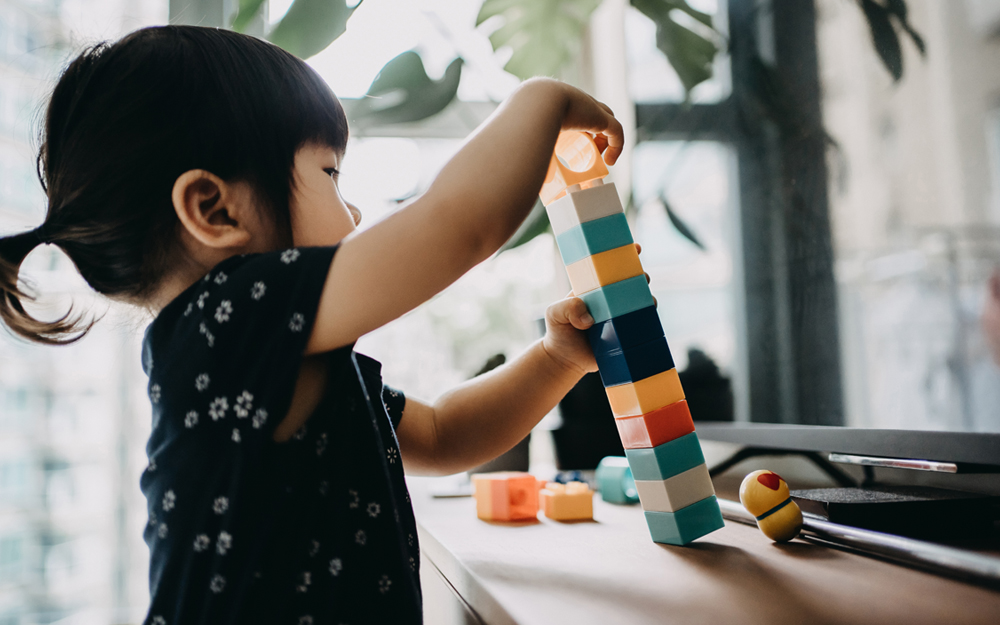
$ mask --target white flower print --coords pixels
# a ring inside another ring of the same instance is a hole
[[[228,277],[227,276],[224,272],[219,272],[219,273],[214,280],[214,282],[218,285],[225,283]]]
[[[268,415],[267,411],[263,408],[261,408],[256,411],[252,420],[252,425],[255,429],[259,429],[263,426],[267,419]]]
[[[254,396],[245,389],[237,399],[234,408],[237,418],[245,418],[249,416]]]
[[[308,591],[308,588],[311,584],[311,573],[307,571],[300,574],[300,582],[297,587],[297,592],[304,593]]]
[[[212,332],[209,331],[205,323],[201,322],[199,326],[199,332],[206,336],[206,340],[209,347],[214,346],[214,340],[215,338]]]
[[[375,518],[379,515],[380,511],[380,505],[375,502],[370,502],[367,507],[367,513],[371,518]]]
[[[411,570],[415,572],[417,570],[417,566],[416,561],[414,557],[409,557],[409,562]]]
[[[206,373],[201,373],[196,377],[195,384],[196,389],[200,392],[204,391],[208,388],[210,381],[210,376]]]
[[[164,539],[168,536],[168,527],[166,523],[161,523],[158,528],[157,534],[159,538]]]
[[[316,452],[317,456],[322,456],[326,450],[328,442],[328,438],[326,433],[322,433],[316,443]]]
[[[266,291],[266,286],[264,282],[258,281],[253,286],[251,290],[251,296],[253,300],[258,301],[265,295]]]
[[[306,425],[302,425],[296,432],[293,436],[295,440],[299,441],[304,439],[307,433],[307,429]]]
[[[381,594],[386,594],[390,589],[392,582],[390,578],[386,575],[382,575],[381,579],[379,581],[379,590]]]
[[[205,302],[209,296],[209,292],[205,291],[197,299],[196,303],[199,309],[204,309]]]
[[[215,320],[220,324],[228,321],[233,310],[232,303],[228,300],[223,300],[218,306],[214,315]]]
[[[325,480],[320,482],[318,490],[321,496],[326,496],[329,490],[329,482]]]
[[[313,540],[311,542],[311,546],[308,553],[310,557],[314,557],[318,554],[320,547],[319,541]]]
[[[155,460],[151,459],[150,460],[146,469],[147,472],[155,472],[157,469],[157,465]]]
[[[150,511],[149,516],[148,525],[151,527],[155,527],[158,522],[158,518],[155,511]]]
[[[161,397],[161,387],[157,384],[153,384],[150,388],[149,394],[152,403],[157,404]]]
[[[239,430],[238,428],[234,428],[232,432],[231,439],[233,442],[240,443],[242,439],[241,440],[241,435]]]
[[[208,282],[209,281],[211,277],[211,273],[210,272],[204,276],[203,280],[204,282]]]
[[[387,458],[390,464],[395,464],[398,459],[398,450],[394,447],[390,447],[386,449],[387,453]]]
[[[349,495],[352,500],[349,504],[349,508],[354,509],[358,508],[359,504],[359,496],[356,490],[351,489],[347,491]]]
[[[367,539],[366,533],[362,530],[358,530],[355,535],[355,542],[363,547],[366,543]]]
[[[331,575],[338,577],[343,568],[342,560],[339,558],[335,558],[330,560],[329,569]]]
[[[298,259],[300,255],[300,251],[297,249],[290,249],[283,251],[280,257],[281,262],[285,264],[289,264],[293,262]]]
[[[184,315],[186,317],[190,316],[190,315],[193,311],[193,303],[189,302],[185,310]]]
[[[224,514],[228,510],[229,504],[228,498],[224,496],[220,496],[215,499],[213,505],[213,511],[218,515]]]
[[[166,625],[166,621],[163,616],[159,615],[155,615],[157,616],[153,616],[150,622],[150,625]]]
[[[200,534],[195,538],[193,546],[194,551],[200,553],[206,551],[210,543],[210,538],[205,534]]]
[[[192,410],[187,413],[185,417],[184,423],[186,428],[192,428],[197,425],[199,416],[197,411]]]
[[[172,510],[175,506],[176,498],[174,491],[168,490],[164,495],[162,501],[162,507],[164,511],[168,511]]]
[[[217,574],[213,576],[210,582],[210,588],[212,592],[217,594],[221,593],[224,589],[226,584],[226,579],[221,575]]]
[[[292,332],[301,332],[303,328],[305,323],[305,319],[303,314],[299,313],[294,313],[291,318],[289,323],[289,327]]]
[[[226,397],[216,397],[210,405],[209,413],[213,421],[217,421],[225,417],[226,412],[228,409],[228,401]]]
[[[299,620],[298,625],[313,625],[314,622],[312,616],[308,615],[304,615],[306,616],[301,616]]]
[[[232,536],[227,532],[221,531],[216,542],[216,550],[219,555],[225,555],[232,545]]]
[[[408,546],[413,548],[414,544],[414,536],[411,532],[408,535]]]

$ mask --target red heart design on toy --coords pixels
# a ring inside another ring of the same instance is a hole
[[[771,472],[758,475],[756,480],[768,488],[775,491],[779,489],[781,480],[780,476],[778,474]]]

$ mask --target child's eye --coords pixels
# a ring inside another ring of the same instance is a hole
[[[325,168],[323,171],[328,175],[335,178],[339,176],[339,172],[340,171],[335,168]]]

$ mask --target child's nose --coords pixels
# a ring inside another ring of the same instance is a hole
[[[362,214],[360,210],[354,205],[348,202],[345,202],[354,220],[356,226],[360,225],[362,218]]]

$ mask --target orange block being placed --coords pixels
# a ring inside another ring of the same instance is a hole
[[[606,391],[613,413],[617,417],[627,417],[643,415],[686,398],[685,397],[676,369],[671,369],[636,382],[606,387]]]
[[[537,517],[539,501],[538,496],[539,484],[535,477],[527,473],[517,472],[497,472],[491,473],[473,474],[471,478],[474,489],[474,497],[476,501],[477,515],[480,519],[490,521],[512,521],[532,519]]]
[[[548,482],[539,494],[540,505],[546,517],[560,521],[589,520],[593,518],[593,492],[585,482],[570,482],[566,485],[554,482]]]
[[[589,256],[566,266],[567,272],[575,295],[579,295],[610,284],[643,274],[643,268],[640,262],[638,254],[634,245],[630,244]]]
[[[584,184],[588,182],[606,177],[609,172],[592,137],[585,133],[573,131],[559,133],[554,152],[540,192],[540,198],[545,206],[565,195],[568,187]]]
[[[682,400],[643,415],[633,417],[617,418],[615,420],[623,445],[626,449],[651,448],[676,439],[695,431],[694,426],[687,402]]]

